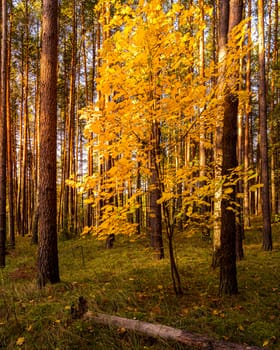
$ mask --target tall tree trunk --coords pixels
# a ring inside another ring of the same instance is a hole
[[[265,58],[264,35],[264,5],[263,0],[258,0],[258,18],[259,62],[259,119],[260,141],[260,149],[261,171],[261,181],[263,185],[261,189],[262,212],[263,220],[263,248],[266,252],[272,250],[271,216],[270,201],[269,179],[268,160],[268,152],[267,129],[267,111],[266,88]]]
[[[42,45],[41,60],[40,89],[41,97],[40,101],[41,105],[40,116],[40,143],[39,166],[39,236],[38,259],[38,283],[41,288],[48,282],[55,283],[60,281],[59,275],[58,256],[56,215],[57,211],[56,194],[56,143],[57,111],[57,59],[58,27],[57,23],[58,15],[58,7],[57,0],[43,0],[42,25]]]
[[[14,179],[13,175],[14,171],[13,150],[12,151],[13,143],[13,125],[10,106],[7,110],[7,170],[8,192],[8,206],[9,210],[8,214],[9,218],[9,243],[11,247],[15,247],[15,235],[14,200]],[[11,43],[12,21],[12,15],[11,13],[10,19],[9,44],[7,54],[7,101],[9,107],[10,96],[10,81],[11,59]],[[11,12],[12,12],[12,3],[11,5]]]
[[[86,104],[88,105],[90,101],[90,93],[88,77],[87,56],[86,44],[86,40],[85,13],[85,4],[82,4],[82,31],[83,35],[82,40],[82,57],[84,72],[85,90],[85,94]],[[91,148],[89,148],[88,153],[88,175],[91,176],[93,175],[93,157]],[[92,224],[92,215],[93,211],[92,208],[92,204],[87,204],[87,208],[86,217],[87,226],[90,227]],[[91,198],[92,194],[92,190],[88,190],[88,198]],[[95,52],[95,35],[94,37],[93,44],[94,48],[94,52]],[[94,53],[93,59],[93,65],[95,65],[95,55]],[[93,33],[94,31],[94,25],[93,27]]]
[[[277,143],[278,132],[277,127],[277,119],[274,117],[276,113],[275,108],[277,103],[276,84],[276,79],[275,74],[272,74],[270,88],[270,94],[271,98],[270,107],[270,111],[271,115],[270,120],[270,128],[271,132],[270,134],[271,156],[271,209],[272,215],[277,214],[277,186],[276,188],[277,180],[277,148],[278,148]],[[278,44],[279,16],[279,12],[278,1],[275,1],[274,18],[275,18],[274,27],[273,44],[274,42],[273,49],[272,60],[270,70],[277,65],[278,57]]]
[[[69,103],[67,117],[67,128],[66,132],[67,138],[67,146],[65,150],[65,159],[64,170],[65,168],[64,180],[68,180],[73,173],[74,173],[75,169],[74,157],[75,153],[75,114],[76,92],[76,81],[77,49],[76,13],[76,2],[77,1],[73,0],[72,11],[72,41],[71,64],[69,99]],[[68,186],[64,186],[63,217],[64,220],[63,225],[64,233],[67,234],[74,230],[74,214],[75,210],[74,205],[74,189]]]
[[[39,190],[38,182],[39,174],[39,150],[40,146],[39,133],[40,128],[39,124],[40,104],[40,66],[39,68],[40,50],[39,48],[40,42],[39,34],[38,35],[38,43],[36,49],[36,77],[35,100],[35,106],[34,129],[34,166],[33,170],[34,186],[34,209],[33,213],[32,220],[31,232],[32,236],[31,240],[33,244],[38,244],[38,230],[39,208],[38,204]],[[39,22],[37,25],[38,29],[38,33],[40,34],[39,27]]]
[[[223,148],[222,140],[223,134],[223,121],[218,117],[215,133],[214,157],[215,163],[214,169],[215,179],[214,209],[214,217],[213,240],[213,252],[212,267],[215,268],[220,265],[221,245],[221,212],[222,190],[221,180],[222,174]],[[229,0],[225,1],[219,1],[218,28],[218,51],[219,73],[218,83],[219,89],[219,93],[223,95],[224,77],[224,71],[225,67],[223,63],[225,59],[229,16]]]
[[[245,174],[244,181],[244,199],[243,203],[244,217],[244,227],[249,229],[250,225],[250,203],[249,199],[250,199],[248,174],[249,170],[250,162],[249,163],[250,157],[249,147],[250,143],[250,127],[251,105],[251,100],[249,96],[249,100],[250,101],[246,102],[245,111],[245,120],[244,143],[244,170]],[[251,89],[251,52],[249,51],[247,55],[246,68],[246,92],[250,97]],[[247,17],[251,19],[252,9],[252,5],[251,0],[248,0],[248,4]],[[248,44],[251,45],[251,20],[249,20],[248,25]]]
[[[235,188],[233,188],[231,193],[226,197],[222,198],[221,209],[221,245],[220,268],[220,281],[219,290],[220,294],[227,294],[232,295],[238,293],[236,262],[236,220],[234,211],[228,209],[235,200]],[[222,168],[222,175],[225,176],[229,174],[233,168],[237,167],[237,156],[236,152],[237,142],[237,127],[238,105],[238,96],[232,92],[236,87],[236,79],[239,73],[239,69],[237,65],[235,75],[230,82],[226,82],[226,88],[224,102],[223,135],[222,140],[223,153]],[[219,45],[221,40],[221,47],[219,46],[219,50],[225,50],[224,44],[228,41],[234,27],[240,23],[242,18],[243,4],[243,0],[231,0],[229,1],[220,1],[220,15],[219,19],[220,27],[219,36]]]
[[[29,17],[28,2],[29,1],[25,0],[25,23],[24,28],[25,32],[24,45],[24,68],[23,85],[23,102],[24,106],[23,115],[23,140],[22,159],[21,182],[20,180],[21,187],[20,191],[21,195],[21,210],[20,208],[21,227],[20,231],[23,236],[28,233],[28,194],[27,187],[28,189],[27,180],[28,156],[28,140],[29,118],[29,109],[28,105],[29,89],[29,29]]]
[[[7,112],[6,104],[7,80],[7,70],[6,72],[7,64],[7,0],[2,0],[2,23],[1,58],[0,92],[1,106],[0,129],[0,197],[0,267],[5,267],[6,231],[6,163],[7,155],[6,157],[7,143],[7,126],[6,122]]]
[[[244,231],[243,208],[243,199],[240,195],[236,200],[238,204],[238,212],[236,213],[237,217],[236,224],[236,257],[238,261],[242,260],[244,257],[243,243],[244,235]],[[242,112],[244,111],[239,110],[237,120],[237,163],[240,167],[243,162],[243,123]],[[243,191],[243,186],[241,178],[237,184],[237,192],[241,194]],[[240,62],[240,67],[242,71],[242,62]],[[240,75],[242,74],[240,71]]]
[[[206,133],[205,131],[206,127],[205,123],[201,117],[200,124],[200,128],[199,151],[199,176],[201,179],[205,177],[206,173],[205,168],[206,170],[206,150],[205,145]],[[199,61],[200,75],[204,85],[205,75],[205,35],[204,30],[202,30],[199,45],[199,57],[200,55]],[[199,3],[201,13],[201,17],[202,23],[204,20],[204,1],[200,0]],[[203,237],[208,237],[209,231],[206,225],[201,227]],[[202,217],[206,216],[208,209],[207,205],[202,205],[200,209],[203,216]],[[200,179],[199,184],[201,187],[205,185],[205,181]]]
[[[23,131],[24,125],[23,121],[24,115],[24,33],[21,33],[21,83],[20,106],[20,110],[19,133],[19,148],[17,160],[19,171],[17,187],[17,191],[16,216],[16,220],[17,230],[18,234],[22,234],[22,214],[21,210],[22,206],[22,193],[21,193],[23,186],[22,187],[23,171],[23,150],[24,144]]]

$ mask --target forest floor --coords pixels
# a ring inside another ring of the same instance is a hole
[[[91,320],[75,319],[71,318],[71,305],[76,305],[80,296],[86,298],[90,311],[103,313],[167,325],[214,338],[244,344],[254,345],[273,350],[280,349],[280,223],[273,225],[274,251],[264,253],[261,248],[261,227],[259,222],[255,222],[253,228],[246,231],[246,238],[244,242],[245,259],[238,263],[238,272],[239,294],[233,297],[218,297],[219,271],[211,270],[212,248],[211,241],[204,241],[200,235],[176,235],[176,255],[185,294],[179,297],[174,295],[168,258],[156,262],[145,236],[129,237],[117,236],[113,249],[105,249],[104,241],[98,241],[90,237],[59,242],[60,276],[62,282],[38,290],[36,280],[36,246],[30,244],[30,237],[17,237],[16,248],[8,251],[6,268],[0,270],[0,349],[52,350],[83,349],[97,350],[184,349],[183,345],[143,336],[137,335],[122,328],[116,329],[94,324]]]

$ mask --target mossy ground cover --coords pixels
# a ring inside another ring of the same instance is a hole
[[[273,350],[280,349],[280,224],[274,224],[273,229],[274,251],[265,253],[261,249],[261,228],[256,223],[251,230],[247,230],[244,245],[245,259],[238,264],[239,295],[232,297],[222,297],[217,296],[219,272],[211,270],[212,248],[210,241],[202,240],[201,235],[176,237],[176,255],[185,294],[177,298],[173,292],[168,258],[157,262],[145,236],[133,237],[118,236],[113,249],[104,249],[104,242],[89,238],[60,241],[59,246],[61,283],[47,286],[41,290],[37,288],[36,277],[36,247],[30,244],[30,237],[18,237],[16,249],[8,251],[7,268],[0,270],[0,349],[52,350],[83,349],[109,350],[118,349],[183,349],[182,345],[138,335],[123,330],[98,326],[88,320],[72,319],[70,310],[72,304],[76,304],[80,296],[86,298],[90,310],[155,323],[161,323],[218,339],[266,347]]]

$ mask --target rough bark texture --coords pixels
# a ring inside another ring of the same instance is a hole
[[[92,321],[96,323],[109,326],[120,327],[149,336],[157,338],[158,337],[163,339],[176,341],[186,345],[187,347],[192,349],[219,350],[260,350],[261,348],[255,346],[251,346],[222,341],[215,340],[209,337],[195,334],[182,330],[159,324],[154,324],[137,320],[133,320],[125,318],[104,314],[94,314],[89,311],[84,314],[84,318]]]
[[[43,0],[43,9],[42,38],[41,69],[41,102],[40,125],[40,143],[39,166],[39,237],[38,260],[38,281],[40,288],[48,282],[54,283],[59,282],[58,253],[57,247],[56,206],[56,137],[57,109],[56,90],[57,68],[57,0]]]
[[[2,23],[1,60],[1,78],[0,76],[1,86],[0,92],[1,100],[0,133],[0,200],[0,267],[5,267],[5,254],[6,232],[6,159],[7,141],[6,118],[7,115],[6,110],[6,76],[7,54],[7,2],[4,0],[2,0]]]
[[[221,204],[222,192],[221,183],[222,161],[223,154],[222,143],[223,130],[222,121],[220,117],[217,121],[215,136],[215,147],[214,152],[215,166],[214,170],[215,174],[215,178],[217,182],[214,195],[214,217],[213,240],[213,252],[212,267],[216,268],[220,265],[221,235]],[[229,1],[219,1],[218,34],[218,50],[219,72],[218,83],[219,91],[218,96],[219,94],[223,95],[225,68],[224,59],[225,59],[227,38],[229,17]]]
[[[258,15],[259,61],[259,117],[260,147],[261,169],[261,181],[263,185],[261,189],[262,212],[263,218],[263,248],[266,252],[272,250],[271,218],[270,201],[269,179],[268,164],[268,151],[267,128],[267,112],[266,89],[265,57],[264,38],[264,4],[263,0],[258,0]]]
[[[219,290],[220,294],[238,294],[236,262],[236,227],[235,212],[227,208],[231,206],[231,201],[235,201],[235,190],[227,197],[222,199],[221,210],[222,215],[221,232],[220,282]],[[223,138],[223,164],[222,175],[227,175],[231,169],[237,166],[236,150],[237,132],[237,119],[238,101],[234,99],[230,94],[226,99],[225,104]]]
[[[236,262],[236,220],[234,211],[228,209],[235,200],[235,189],[234,187],[232,193],[222,199],[221,208],[221,240],[220,281],[219,290],[220,294],[228,294],[230,295],[238,293]],[[238,105],[238,98],[234,92],[237,84],[236,79],[239,73],[238,66],[236,72],[236,78],[234,75],[231,80],[225,84],[224,112],[223,125],[223,138],[222,144],[223,150],[222,173],[223,177],[229,174],[237,165],[237,156],[236,152],[237,144],[237,127]],[[223,45],[229,40],[232,29],[239,24],[242,18],[243,0],[230,0],[228,1],[220,1],[220,16],[219,20],[220,26],[219,36],[220,34],[219,45]],[[225,50],[224,45],[219,50]],[[224,3],[228,3],[227,7]],[[224,23],[226,20],[228,24]]]

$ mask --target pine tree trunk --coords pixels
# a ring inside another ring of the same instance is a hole
[[[236,262],[236,224],[235,211],[228,209],[236,199],[235,195],[236,189],[232,186],[232,192],[222,199],[221,208],[221,230],[220,281],[219,290],[220,294],[227,294],[232,295],[238,293]],[[237,156],[236,152],[237,144],[237,128],[238,106],[238,96],[234,94],[229,90],[235,88],[236,84],[236,78],[239,73],[239,69],[237,65],[236,72],[236,77],[232,77],[230,82],[226,82],[224,104],[223,132],[222,143],[223,154],[222,165],[222,175],[227,176],[237,165]],[[243,0],[220,1],[220,40],[222,40],[222,46],[219,46],[219,50],[225,50],[224,44],[229,39],[232,29],[242,20]]]
[[[75,0],[73,0],[72,9],[72,37],[71,43],[72,43],[70,75],[70,80],[69,101],[67,117],[67,127],[66,131],[67,139],[67,146],[65,150],[65,162],[64,167],[65,169],[64,180],[68,180],[75,170],[74,158],[75,150],[75,116],[76,82],[76,67],[77,63],[76,61],[77,49],[76,44],[77,46],[76,15],[76,4]],[[67,235],[74,230],[74,218],[75,214],[74,199],[74,189],[64,185],[63,215],[63,229],[65,234]]]
[[[40,90],[41,94],[40,127],[40,143],[39,166],[39,236],[38,259],[38,283],[40,287],[44,286],[47,282],[55,283],[59,281],[58,250],[57,245],[56,209],[57,205],[56,200],[56,137],[57,115],[57,53],[58,35],[57,30],[58,8],[57,0],[43,0],[42,27],[42,41],[41,64],[41,72],[40,76],[41,82]]]
[[[276,83],[276,78],[274,73],[271,78],[270,99],[271,97],[270,110],[271,115],[270,122],[270,134],[271,156],[271,166],[270,164],[271,172],[271,209],[272,215],[277,213],[277,168],[278,170],[277,163],[277,159],[280,157],[277,157],[277,147],[278,149],[277,142],[278,135],[277,128],[277,122],[274,117],[276,112],[275,108],[277,101],[277,97],[276,90],[277,92]],[[276,66],[278,58],[278,45],[279,15],[278,1],[275,1],[274,17],[275,19],[273,40],[274,44],[273,49],[272,61],[270,69]]]
[[[6,0],[2,0],[2,27],[1,50],[1,62],[0,85],[1,113],[0,124],[0,191],[0,268],[5,267],[6,231],[6,163],[7,155],[6,157],[7,145],[7,128],[6,121],[7,111],[6,107],[7,77],[7,73],[6,69],[7,65],[7,4]]]
[[[236,263],[236,225],[235,214],[233,210],[229,210],[228,208],[235,199],[235,190],[228,197],[222,199],[221,208],[221,239],[220,262],[220,278],[219,293],[232,295],[238,293]],[[228,175],[231,169],[237,166],[236,152],[237,130],[237,120],[238,102],[234,96],[230,95],[226,97],[224,116],[223,139],[223,160],[222,175]]]
[[[36,84],[35,107],[34,130],[34,166],[33,170],[34,188],[34,206],[32,218],[31,229],[31,236],[32,234],[31,242],[34,244],[38,244],[38,228],[39,210],[38,206],[39,188],[38,182],[39,176],[39,149],[40,145],[39,134],[40,129],[39,124],[40,102],[40,92],[39,88],[40,82],[40,74],[39,59],[40,61],[39,36],[38,38],[38,44],[36,52]]]
[[[271,216],[270,199],[269,181],[268,160],[268,152],[267,129],[267,112],[266,89],[265,62],[264,33],[264,5],[263,0],[258,0],[258,23],[259,45],[259,112],[260,146],[261,172],[261,181],[263,185],[261,189],[262,212],[263,220],[263,248],[266,252],[272,250]]]
[[[215,132],[214,159],[215,163],[214,168],[215,182],[214,205],[214,217],[213,240],[213,250],[212,267],[215,268],[220,265],[221,245],[221,212],[222,190],[221,180],[222,172],[223,150],[222,139],[223,141],[223,121],[218,117]],[[224,71],[225,67],[223,62],[225,58],[225,54],[227,39],[229,15],[229,1],[220,1],[219,6],[218,45],[218,53],[219,71],[218,86],[221,95],[223,93],[224,79]]]
[[[251,105],[251,98],[246,104],[245,109],[244,147],[244,170],[245,174],[244,181],[244,199],[243,203],[244,215],[244,227],[249,229],[250,225],[250,199],[248,174],[249,170],[250,162],[249,152],[250,138],[250,127]],[[246,70],[246,92],[250,97],[251,89],[251,52],[249,51],[247,55]],[[248,43],[251,44],[251,19],[248,23]],[[252,9],[251,8],[251,0],[248,0],[248,4],[247,17],[251,18]]]
[[[10,106],[8,106],[7,111],[7,170],[8,192],[8,204],[9,212],[8,210],[9,222],[9,244],[11,247],[15,247],[15,227],[14,206],[14,176],[13,178],[14,170],[13,145],[14,140],[13,135],[13,129],[14,127],[12,119]],[[8,104],[10,101],[10,82],[11,60],[11,41],[12,23],[10,20],[9,43],[7,54],[7,98]]]

